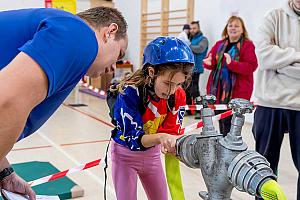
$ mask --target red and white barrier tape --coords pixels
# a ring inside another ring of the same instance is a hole
[[[180,130],[180,134],[185,134],[197,129],[203,127],[203,121],[199,121],[201,122],[198,122],[183,128]],[[217,115],[211,118],[214,120],[218,120],[223,119],[233,114],[232,110],[229,110],[225,112]]]
[[[107,93],[103,90],[99,90],[99,89],[94,87],[94,86],[88,84],[88,83],[81,81],[79,82],[80,86],[84,87],[94,92],[103,96],[107,95],[105,94]]]
[[[81,81],[79,82],[80,86],[84,87],[94,92],[103,96],[107,95],[105,94],[107,93],[103,90],[99,90],[99,89],[92,86],[85,82]],[[229,109],[227,105],[225,104],[218,104],[214,105],[208,105],[208,107],[214,110],[227,110]],[[201,105],[184,105],[186,106],[181,106],[185,108],[185,110],[189,110],[193,111],[198,110],[200,110],[204,107]]]
[[[99,89],[94,87],[94,86],[87,84],[89,83],[83,82],[82,80],[79,82],[80,86],[84,87],[94,92],[103,96],[107,95],[105,94],[107,93],[103,90],[99,90]],[[208,105],[208,107],[214,110],[226,110],[230,109],[227,104],[216,104],[214,105]],[[204,107],[201,105],[184,105],[186,106],[182,106],[186,109],[184,110],[189,110],[193,111],[198,110],[200,110]]]
[[[230,109],[227,104],[216,104],[214,105],[208,105],[208,107],[214,110],[226,110]],[[203,107],[203,105],[188,105],[184,106],[185,110],[201,110]]]
[[[54,174],[40,178],[30,182],[28,183],[32,186],[40,185],[41,184],[55,180],[66,176],[74,173],[86,170],[86,169],[94,167],[98,165],[103,166],[104,166],[104,159],[99,159],[87,163],[83,165],[79,166]]]

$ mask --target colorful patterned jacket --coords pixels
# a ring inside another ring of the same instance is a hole
[[[180,106],[184,106],[186,104],[185,99],[186,99],[184,90],[181,88],[177,89],[175,93],[175,98],[174,107],[172,111],[168,111],[167,100],[165,99],[155,99],[149,95],[148,98],[149,102],[144,113],[141,113],[139,106],[140,102],[140,97],[138,88],[131,86],[126,86],[123,94],[121,93],[118,94],[117,99],[114,106],[114,119],[117,125],[117,130],[113,136],[113,140],[118,143],[134,151],[142,151],[147,149],[141,144],[141,139],[143,135],[147,134],[166,133],[175,135],[179,135],[179,129],[180,129],[184,111],[179,110]],[[178,110],[180,113],[178,116]]]

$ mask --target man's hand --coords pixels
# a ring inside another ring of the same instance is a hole
[[[18,193],[23,195],[27,195],[29,196],[29,200],[36,200],[36,196],[34,191],[31,188],[29,184],[20,177],[19,177],[15,172],[10,175],[4,178],[0,183],[0,188],[11,192]]]
[[[261,187],[259,192],[260,192],[261,197],[265,200],[286,200],[286,197],[283,191],[278,183],[274,180],[271,179],[263,183],[262,187]]]

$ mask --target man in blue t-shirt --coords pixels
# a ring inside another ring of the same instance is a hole
[[[0,188],[6,189],[10,191],[29,195],[31,200],[35,199],[35,194],[27,183],[14,173],[6,158],[7,153],[11,150],[15,142],[30,135],[43,125],[61,104],[79,81],[86,74],[91,77],[95,77],[112,70],[115,62],[123,57],[127,48],[127,24],[120,12],[113,8],[95,7],[75,15],[57,9],[26,9],[0,12],[0,94],[0,167]]]

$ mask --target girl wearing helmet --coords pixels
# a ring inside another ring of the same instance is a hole
[[[175,157],[169,154],[175,154],[175,145],[178,135],[183,115],[178,115],[179,107],[185,105],[185,93],[181,86],[189,77],[194,63],[193,54],[188,46],[180,40],[174,37],[158,37],[147,45],[144,50],[143,67],[128,77],[122,80],[120,84],[115,88],[110,90],[118,90],[118,94],[114,105],[113,114],[113,120],[116,126],[112,136],[113,139],[111,151],[112,155],[112,173],[116,194],[118,200],[137,200],[137,177],[139,177],[149,200],[168,200],[167,187],[160,157],[160,148],[166,155],[166,166],[179,169],[179,164]],[[180,173],[175,170],[171,179],[176,179],[171,184],[171,188],[178,187],[182,190],[181,181],[177,183],[180,178]]]

